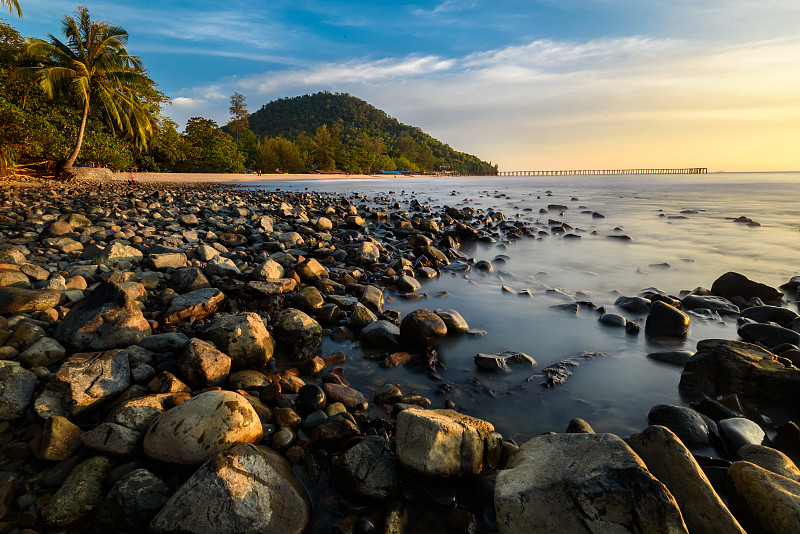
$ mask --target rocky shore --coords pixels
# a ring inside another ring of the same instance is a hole
[[[345,351],[322,354],[323,338],[355,341],[379,355],[382,367],[395,367],[420,358],[432,380],[441,380],[436,342],[446,336],[472,331],[457,310],[421,308],[403,316],[392,309],[387,290],[413,300],[425,282],[443,272],[489,271],[494,267],[460,251],[465,242],[522,239],[545,231],[494,211],[448,208],[435,211],[421,203],[298,192],[275,192],[202,184],[90,182],[0,188],[0,532],[300,533],[653,532],[793,532],[800,524],[800,426],[791,420],[775,425],[752,408],[753,401],[796,403],[800,398],[800,320],[786,300],[796,302],[800,276],[778,289],[726,272],[708,290],[701,288],[676,296],[654,289],[615,301],[615,310],[597,309],[599,321],[654,340],[685,339],[692,317],[736,316],[740,340],[706,339],[693,351],[663,351],[650,357],[684,367],[679,388],[691,407],[660,404],[649,409],[650,426],[630,437],[597,432],[583,419],[519,445],[497,433],[492,423],[460,412],[448,398],[425,398],[377,374],[378,388],[372,399],[349,385]],[[485,373],[535,367],[535,360],[522,352],[475,355],[475,365]],[[578,361],[600,355],[585,353],[542,369],[528,380],[537,387],[558,387]],[[557,220],[548,233],[557,238],[579,237]],[[709,456],[691,453],[697,446],[716,451]],[[644,333],[638,323],[625,315],[644,318]]]

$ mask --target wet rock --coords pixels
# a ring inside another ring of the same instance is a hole
[[[202,463],[217,453],[228,449],[238,442],[249,443],[258,442],[262,436],[262,427],[257,414],[245,398],[236,393],[228,391],[210,391],[199,395],[159,415],[151,424],[144,439],[144,451],[147,456],[155,460],[182,465],[190,465]]]
[[[465,333],[469,330],[468,324],[458,311],[451,309],[438,309],[433,312],[440,317],[445,323],[447,334]]]
[[[694,352],[690,351],[663,351],[650,353],[646,357],[659,361],[676,365],[683,367],[690,357],[694,355]]]
[[[771,348],[784,343],[788,343],[794,345],[800,345],[800,332],[775,325],[759,323],[748,323],[740,326],[737,331],[740,337],[745,341],[752,343],[759,343]]]
[[[382,320],[377,320],[369,324],[363,328],[360,333],[361,338],[367,343],[379,347],[384,347],[389,348],[398,346],[400,343],[400,328],[396,325],[388,321]]]
[[[510,365],[519,365],[525,367],[535,367],[536,363],[534,358],[521,352],[511,351],[506,351],[496,354],[490,354],[478,353],[474,358],[475,363],[480,369],[488,371],[498,371],[506,373],[510,373],[511,369]]]
[[[612,313],[605,313],[600,316],[599,321],[602,323],[610,326],[625,327],[627,323],[627,319],[623,316],[618,314]]]
[[[742,417],[723,419],[718,423],[721,434],[728,450],[732,453],[736,453],[742,446],[750,444],[761,445],[766,438],[766,434],[762,428],[756,423],[748,419]]]
[[[44,310],[57,307],[62,297],[61,291],[46,289],[29,289],[5,286],[0,288],[0,314],[4,315]]]
[[[252,312],[242,314],[232,315],[223,315],[216,318],[209,324],[198,331],[198,335],[202,338],[213,342],[216,347],[231,358],[231,365],[233,369],[249,368],[258,369],[264,367],[272,359],[274,348],[273,340],[263,321],[259,315]]]
[[[324,305],[324,298],[318,289],[312,286],[308,286],[297,291],[292,298],[292,306],[302,310],[307,313],[313,314],[319,310]]]
[[[749,462],[737,461],[732,464],[728,470],[728,494],[731,509],[737,512],[737,517],[748,532],[757,532],[767,534],[776,534],[793,531],[800,522],[800,482],[770,472]]]
[[[52,336],[61,343],[69,346],[76,350],[102,350],[123,347],[134,344],[152,333],[150,325],[143,315],[135,300],[118,284],[113,282],[103,282],[82,300],[76,303],[59,323]]]
[[[684,394],[690,397],[697,397],[703,394],[713,397],[726,394],[735,393],[745,397],[786,402],[797,402],[800,398],[800,371],[786,367],[777,360],[777,356],[759,346],[731,340],[710,339],[698,342],[697,351],[687,362],[682,373],[679,387]]]
[[[366,285],[363,293],[360,299],[360,302],[369,308],[373,312],[377,314],[383,313],[384,299],[383,291],[379,288],[373,285]]]
[[[498,473],[494,495],[495,509],[499,531],[506,533],[594,532],[633,532],[666,533],[688,532],[675,499],[663,484],[649,473],[644,463],[621,439],[611,434],[550,434],[536,437],[522,445],[503,470]]]
[[[311,384],[307,384],[300,388],[298,399],[298,406],[303,413],[309,413],[314,411],[323,409],[326,405],[327,401],[326,395],[323,389],[318,386]]]
[[[76,416],[96,409],[127,389],[131,381],[127,351],[118,349],[102,352],[76,354],[67,359],[44,390],[35,401],[34,407],[40,417],[46,419],[52,415],[68,416]]]
[[[354,304],[350,313],[350,326],[356,330],[359,330],[376,321],[377,321],[377,317],[368,307],[361,303],[359,302]]]
[[[799,317],[797,313],[787,308],[775,306],[752,306],[741,311],[740,316],[761,323],[773,322],[785,328],[791,328],[795,320]]]
[[[773,448],[758,444],[745,444],[738,449],[736,454],[739,460],[747,461],[771,472],[794,480],[800,482],[800,470],[791,459],[781,452]]]
[[[459,413],[453,410],[428,410],[416,408],[410,408],[399,413],[397,417],[396,442],[396,453],[399,461],[407,469],[415,473],[427,476],[443,477],[476,475],[494,466],[499,459],[502,446],[502,437],[496,433],[491,423]]]
[[[667,428],[677,436],[686,445],[708,445],[710,437],[712,431],[708,424],[714,425],[713,421],[709,420],[694,410],[690,408],[665,404],[658,404],[651,409],[648,415],[649,422],[653,425],[659,425]]]
[[[596,432],[594,430],[588,422],[580,418],[573,418],[569,423],[565,432],[568,433],[576,433],[593,434]]]
[[[15,362],[0,361],[0,421],[10,421],[20,418],[31,403],[36,385],[37,379],[35,374],[21,367]]]
[[[440,317],[433,312],[423,309],[418,309],[405,316],[401,322],[400,329],[402,342],[406,345],[412,347],[425,347],[432,344],[440,338],[445,336],[447,332],[446,324]]]
[[[218,289],[214,288],[201,288],[179,296],[173,299],[162,317],[162,321],[167,325],[176,324],[184,320],[194,321],[202,319],[212,314],[225,298],[224,293]]]
[[[738,315],[740,312],[739,308],[724,297],[691,295],[684,297],[681,301],[681,306],[683,310],[709,309],[723,315]]]
[[[322,278],[326,278],[329,274],[327,269],[320,264],[316,259],[310,258],[294,266],[294,270],[303,282],[308,283],[313,283]]]
[[[386,500],[398,491],[400,478],[397,461],[391,449],[388,439],[380,436],[367,436],[357,445],[349,449],[340,457],[334,467],[334,478],[343,491],[365,498],[379,500]]]
[[[690,452],[678,437],[667,428],[660,426],[650,426],[642,432],[624,440],[645,463],[649,471],[660,481],[665,484],[677,502],[689,531],[693,533],[745,533],[714,489],[703,471]]]
[[[730,299],[734,297],[739,296],[746,300],[755,297],[759,297],[764,303],[772,304],[780,302],[783,294],[775,288],[751,280],[745,276],[735,272],[728,272],[719,277],[712,285],[711,290],[712,294]]]
[[[415,292],[421,289],[422,287],[419,281],[412,276],[406,275],[404,274],[399,277],[397,283],[397,287],[399,291],[406,292]]]
[[[219,386],[224,383],[231,369],[232,359],[226,354],[220,351],[211,343],[192,337],[183,351],[177,364],[178,373],[187,381],[199,387]]]
[[[349,411],[355,411],[366,410],[368,405],[367,398],[360,392],[350,387],[341,384],[329,383],[324,383],[322,387],[329,403],[341,402]]]
[[[85,518],[98,506],[104,495],[106,478],[113,465],[107,457],[101,456],[96,456],[86,460],[75,467],[51,499],[42,509],[42,519],[48,526],[61,527],[74,524]]]
[[[150,524],[150,530],[156,534],[177,533],[201,533],[268,532],[291,534],[299,534],[305,531],[311,519],[311,504],[305,490],[293,475],[290,464],[277,453],[269,449],[248,444],[243,444],[214,456],[196,471],[171,498]]]
[[[276,316],[272,326],[277,340],[279,353],[290,360],[306,360],[320,354],[322,329],[319,323],[300,310],[288,308]]]
[[[647,317],[646,323],[645,332],[648,337],[672,337],[683,338],[687,336],[689,332],[689,326],[690,320],[687,314],[661,301],[657,301],[652,303],[651,311]]]

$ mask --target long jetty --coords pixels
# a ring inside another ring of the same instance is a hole
[[[521,171],[498,171],[497,176],[559,176],[564,175],[568,176],[577,175],[632,175],[655,174],[707,174],[707,168],[651,168],[649,169],[629,169],[607,170],[543,170]]]

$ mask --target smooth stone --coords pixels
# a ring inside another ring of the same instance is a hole
[[[189,342],[189,338],[185,334],[177,332],[168,332],[151,335],[145,338],[138,343],[139,346],[147,350],[158,353],[165,352],[179,351],[184,349]]]
[[[272,338],[261,317],[253,311],[241,314],[217,316],[212,322],[199,330],[198,335],[202,338],[213,342],[218,349],[230,356],[232,368],[237,369],[247,368],[260,369],[267,365],[273,356],[274,346]]]
[[[739,307],[734,304],[724,297],[692,295],[685,296],[681,301],[681,308],[685,310],[692,310],[702,308],[709,309],[723,315],[738,315],[740,311]]]
[[[292,308],[288,308],[276,315],[272,325],[276,339],[278,352],[289,360],[306,360],[319,355],[322,347],[322,329],[319,323],[303,312]]]
[[[412,276],[406,275],[404,274],[399,277],[397,283],[397,287],[399,291],[404,292],[415,292],[421,289],[422,287],[421,283]]]
[[[14,362],[0,366],[0,421],[10,421],[15,420],[23,416],[26,410],[30,405],[36,388],[37,378],[34,373],[21,367]]]
[[[259,441],[262,436],[262,427],[257,414],[246,399],[237,393],[226,391],[210,391],[199,395],[159,415],[151,424],[144,439],[144,452],[150,458],[164,462],[182,465],[198,464],[240,442],[251,443]]]
[[[383,313],[384,299],[383,291],[375,285],[366,285],[363,293],[360,299],[360,302],[368,307],[372,311],[375,313]]]
[[[741,311],[740,317],[748,318],[760,323],[774,322],[785,328],[792,328],[793,323],[799,317],[797,313],[790,309],[776,306],[752,306]]]
[[[55,308],[60,303],[62,295],[61,291],[45,289],[37,290],[5,286],[0,288],[0,314],[5,315],[45,310],[51,308]]]
[[[495,511],[498,529],[502,534],[596,532],[689,533],[676,501],[665,486],[648,471],[643,461],[617,436],[610,434],[548,434],[536,437],[523,444],[497,476],[494,494]]]
[[[264,387],[270,384],[271,382],[267,376],[260,372],[252,369],[245,369],[231,373],[228,377],[228,384],[230,385],[230,389],[237,390],[255,389]]]
[[[178,296],[171,301],[169,306],[161,319],[166,325],[176,324],[184,320],[189,320],[194,321],[202,319],[212,314],[225,298],[224,293],[216,288],[202,288]]]
[[[499,459],[502,442],[502,437],[494,431],[494,426],[489,422],[462,414],[452,410],[429,410],[418,408],[410,408],[400,412],[397,416],[396,440],[395,447],[397,458],[405,468],[417,474],[436,477],[473,476],[493,467]]]
[[[398,463],[387,438],[373,435],[365,437],[360,443],[349,449],[341,455],[333,468],[333,475],[336,486],[341,488],[345,492],[363,498],[378,500],[386,500],[397,493],[400,481]]]
[[[690,319],[687,314],[661,301],[656,301],[652,303],[650,312],[646,320],[645,332],[648,337],[672,337],[683,338],[688,335]]]
[[[788,343],[794,345],[800,345],[800,332],[775,325],[759,323],[742,324],[737,331],[738,335],[745,341],[751,343],[759,343],[771,348],[784,343]]]
[[[206,263],[205,270],[206,275],[211,276],[218,276],[223,277],[239,275],[242,273],[241,272],[234,262],[229,258],[224,257],[220,255],[215,256]]]
[[[402,342],[407,345],[413,347],[425,347],[432,344],[439,339],[445,336],[447,332],[447,328],[445,322],[437,315],[431,311],[423,309],[418,309],[405,316],[401,322],[400,329]]]
[[[313,283],[322,278],[328,277],[330,272],[314,258],[310,258],[294,266],[294,270],[303,282],[309,283]]]
[[[747,300],[753,297],[756,297],[769,304],[779,302],[783,296],[781,292],[774,288],[764,284],[753,281],[741,274],[734,272],[728,272],[719,277],[712,285],[711,290],[712,294],[730,299],[734,297],[739,296]]]
[[[800,372],[796,369],[788,368],[777,360],[777,356],[759,346],[743,342],[719,339],[710,339],[697,342],[697,352],[687,361],[681,376],[679,389],[690,398],[699,397],[704,394],[710,397],[735,393],[748,398],[770,400],[781,402],[800,402]]]
[[[119,456],[129,456],[136,452],[140,443],[142,434],[138,432],[118,424],[105,422],[100,424],[93,429],[84,433],[81,437],[82,442],[88,447],[101,453]]]
[[[800,470],[792,460],[782,452],[770,447],[758,444],[745,444],[738,449],[736,455],[739,460],[750,462],[766,470],[784,477],[790,478],[796,481],[800,482]]]
[[[311,503],[306,491],[294,475],[288,461],[270,449],[249,444],[240,444],[229,450],[215,455],[198,469],[174,494],[150,524],[150,529],[154,534],[181,533],[201,534],[266,533],[299,534],[305,531],[311,521]]]
[[[649,471],[667,487],[677,502],[689,531],[693,533],[746,534],[714,489],[700,466],[678,436],[663,426],[651,426],[639,433],[624,440],[645,463]]]
[[[722,436],[728,450],[734,455],[742,446],[750,444],[761,445],[766,438],[766,434],[762,428],[756,423],[748,419],[741,417],[731,418],[720,420],[718,424]]]
[[[91,263],[104,266],[114,269],[129,270],[143,259],[143,255],[141,251],[131,246],[115,241],[106,247]]]
[[[736,461],[727,469],[728,483],[728,496],[731,509],[737,511],[737,517],[749,533],[782,534],[795,531],[800,523],[800,482],[778,475],[746,461]]]
[[[644,314],[649,313],[651,306],[651,301],[642,297],[629,297],[621,296],[616,299],[614,304],[623,309],[630,312]]]
[[[513,351],[506,351],[496,354],[490,354],[478,353],[474,358],[474,362],[481,370],[492,371],[498,371],[506,373],[511,373],[510,365],[521,365],[527,368],[535,367],[537,362],[534,358],[521,352]]]
[[[364,394],[353,388],[341,384],[329,383],[323,383],[322,388],[326,396],[328,403],[334,403],[339,402],[343,404],[348,410],[353,411],[365,410],[368,406],[368,401]]]
[[[62,461],[71,457],[82,445],[81,435],[84,433],[78,426],[69,421],[66,417],[54,415],[48,418],[44,423],[39,453],[39,457],[44,460],[51,461]]]
[[[569,423],[566,429],[565,433],[576,433],[593,434],[596,432],[594,430],[588,422],[580,418],[573,418]]]
[[[666,404],[659,404],[650,409],[648,419],[651,425],[659,425],[667,428],[675,434],[685,445],[709,445],[711,430],[708,423],[714,423],[691,408]]]
[[[80,463],[72,470],[64,482],[58,489],[50,500],[42,509],[41,515],[45,524],[54,527],[61,527],[75,524],[89,515],[98,506],[104,495],[106,477],[113,467],[111,460],[104,456],[95,456]]]
[[[648,353],[647,357],[661,362],[673,364],[683,367],[688,360],[695,354],[691,351],[661,351],[661,352]]]
[[[232,361],[231,357],[219,350],[211,343],[193,337],[183,350],[177,363],[177,372],[186,381],[199,387],[210,387],[222,385],[227,378],[231,368]]]
[[[63,359],[66,354],[66,350],[57,340],[47,337],[42,337],[19,354],[18,359],[26,368],[41,367],[46,367]]]
[[[308,286],[301,289],[294,294],[292,298],[292,306],[312,314],[318,311],[324,304],[324,298],[318,289],[313,286]]]
[[[360,336],[363,341],[374,346],[388,348],[400,345],[400,329],[397,325],[385,320],[376,320],[361,329]]]
[[[433,312],[440,317],[444,322],[447,330],[447,334],[465,333],[469,330],[468,324],[458,311],[451,309],[437,309]]]
[[[298,398],[298,406],[303,413],[308,413],[322,409],[326,406],[327,398],[324,390],[318,386],[311,384],[307,384],[300,388]]]
[[[374,312],[365,305],[360,302],[354,304],[350,313],[350,325],[353,329],[358,330],[362,329],[378,320],[378,319]]]
[[[611,313],[605,313],[600,316],[599,321],[602,323],[610,326],[625,327],[627,323],[627,319],[623,316],[619,314]]]

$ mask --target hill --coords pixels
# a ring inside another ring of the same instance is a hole
[[[258,138],[283,138],[307,149],[319,168],[336,168],[352,172],[373,172],[383,170],[409,169],[416,172],[428,172],[436,170],[450,170],[457,173],[480,174],[496,174],[497,167],[475,156],[457,151],[415,127],[403,124],[366,102],[348,94],[321,92],[316,94],[279,99],[266,104],[248,117],[249,128]]]

